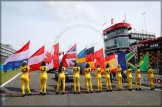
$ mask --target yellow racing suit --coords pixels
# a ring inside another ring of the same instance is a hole
[[[41,93],[43,88],[44,89],[44,93],[46,93],[46,85],[48,78],[47,73],[48,67],[46,66],[41,66],[40,69],[40,91]]]
[[[31,93],[29,85],[29,79],[28,75],[30,70],[30,67],[28,66],[23,66],[25,67],[20,67],[20,70],[22,73],[20,77],[21,85],[22,85],[21,90],[22,88],[22,94],[25,95],[25,88],[24,88],[25,86],[28,92],[28,94],[32,94]]]
[[[73,74],[74,87],[74,92],[76,92],[76,86],[78,82],[78,92],[80,92],[80,67],[73,67],[74,75]]]

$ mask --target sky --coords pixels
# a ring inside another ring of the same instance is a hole
[[[95,46],[95,50],[97,50],[104,47],[102,35],[103,30],[111,26],[111,19],[114,18],[114,24],[122,22],[125,18],[125,13],[127,22],[132,25],[132,29],[136,29],[136,31],[142,31],[142,28],[145,32],[145,29],[144,16],[145,18],[147,32],[155,33],[157,37],[161,36],[161,7],[160,2],[155,1],[141,2],[121,2],[117,1],[113,2],[109,1],[80,1],[76,2],[72,1],[12,1],[2,1],[1,4],[1,42],[4,44],[10,44],[15,50],[19,49],[30,40],[30,51],[29,55],[31,55],[41,47],[44,45],[46,50],[52,47],[55,43],[59,42],[59,51],[66,51],[72,46],[76,43],[77,45],[77,54],[86,47]],[[143,18],[142,13],[145,13]],[[103,27],[103,25],[106,21],[106,23]]]

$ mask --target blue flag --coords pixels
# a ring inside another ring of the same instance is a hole
[[[127,69],[125,56],[125,52],[122,52],[118,54],[118,63],[121,67],[123,71]]]
[[[86,55],[86,48],[82,50],[77,56],[77,62],[80,68],[81,74],[84,69],[86,65],[86,57],[85,59]]]

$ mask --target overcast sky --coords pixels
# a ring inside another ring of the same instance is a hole
[[[45,45],[45,50],[49,49],[54,44],[58,42],[60,46],[59,51],[67,51],[68,48],[76,43],[77,43],[77,54],[84,48],[91,44],[95,44],[95,51],[103,47],[102,31],[107,27],[111,26],[110,20],[114,17],[114,22],[117,23],[122,22],[125,18],[126,13],[126,18],[128,23],[132,24],[132,28],[138,31],[145,30],[144,19],[141,12],[145,12],[145,18],[147,31],[150,32],[156,33],[156,37],[161,36],[160,26],[161,20],[161,10],[160,12],[161,7],[160,2],[120,2],[98,1],[82,2],[84,1],[74,2],[75,1],[70,2],[62,1],[63,2],[51,1],[22,1],[24,2],[17,1],[13,2],[9,1],[1,1],[1,32],[2,30],[1,41],[3,43],[12,45],[15,50],[19,49],[29,40],[31,41],[30,48],[30,55],[32,55],[36,50]],[[107,21],[107,25],[103,26],[101,25]]]

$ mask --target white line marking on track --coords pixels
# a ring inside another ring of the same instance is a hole
[[[14,79],[19,75],[22,73],[20,73],[18,74],[6,82],[0,86],[0,89],[2,87]]]

